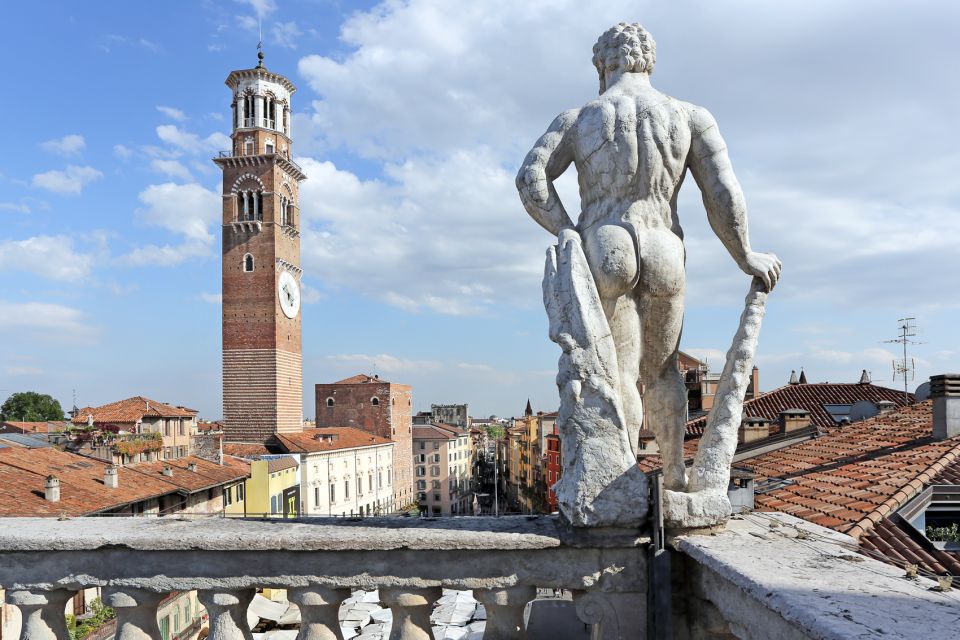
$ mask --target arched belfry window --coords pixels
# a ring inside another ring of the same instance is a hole
[[[243,265],[243,270],[246,272],[254,272],[254,257],[249,253],[244,256]]]
[[[334,398],[330,397],[329,396],[326,400],[326,406],[329,407],[333,407],[334,405]]]
[[[373,397],[372,396],[371,401],[372,406],[378,406],[380,403],[378,398],[377,397]]]

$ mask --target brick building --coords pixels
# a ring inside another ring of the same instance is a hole
[[[300,294],[300,217],[298,185],[306,176],[291,159],[290,100],[296,88],[286,77],[266,70],[261,53],[257,68],[232,71],[225,82],[233,94],[233,115],[232,148],[221,152],[214,161],[223,172],[222,221],[222,309],[224,430],[226,439],[235,442],[264,442],[277,432],[297,432],[303,429]]]
[[[411,386],[384,381],[375,376],[361,374],[333,383],[315,384],[316,423],[318,428],[343,427],[353,427],[395,442],[394,459],[393,503],[397,509],[401,509],[415,501],[416,497],[413,487],[412,392]]]

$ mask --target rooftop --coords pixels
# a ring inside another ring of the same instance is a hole
[[[86,424],[89,416],[93,416],[94,423],[135,423],[147,417],[154,418],[169,418],[173,417],[186,418],[194,418],[197,414],[197,410],[171,405],[140,396],[130,398],[96,407],[87,407],[80,409],[73,419],[73,424]]]
[[[65,421],[48,421],[34,422],[8,421],[0,424],[0,433],[4,432],[27,433],[39,433],[43,434],[62,431],[69,427],[69,423]]]
[[[892,402],[898,407],[907,404],[903,391],[896,390],[867,383],[817,383],[813,384],[789,384],[744,402],[743,409],[746,415],[776,420],[780,412],[790,409],[804,409],[808,411],[812,422],[822,430],[836,428],[838,423],[826,408],[830,405],[851,405],[862,400],[873,402],[887,401]],[[702,435],[706,424],[707,416],[703,416],[687,423],[687,437],[697,437]]]
[[[390,440],[353,427],[330,427],[324,428],[305,429],[298,433],[277,433],[275,437],[283,450],[290,453],[310,453],[379,445],[389,445],[394,443]]]

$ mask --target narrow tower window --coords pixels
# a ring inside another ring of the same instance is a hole
[[[245,272],[254,272],[254,257],[250,254],[246,254],[244,257],[244,264],[243,268]]]
[[[329,407],[333,407],[334,405],[334,398],[330,397],[329,396],[326,400],[326,406]]]
[[[378,406],[379,404],[379,400],[377,397],[373,397],[372,399],[371,397],[371,404],[374,406]]]

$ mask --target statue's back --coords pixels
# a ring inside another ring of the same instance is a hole
[[[660,222],[671,226],[670,202],[685,168],[691,141],[689,115],[683,103],[661,93],[649,86],[632,94],[609,91],[582,108],[576,126],[574,155],[579,177],[582,206],[581,227],[598,222],[626,216],[636,223],[654,225]]]

